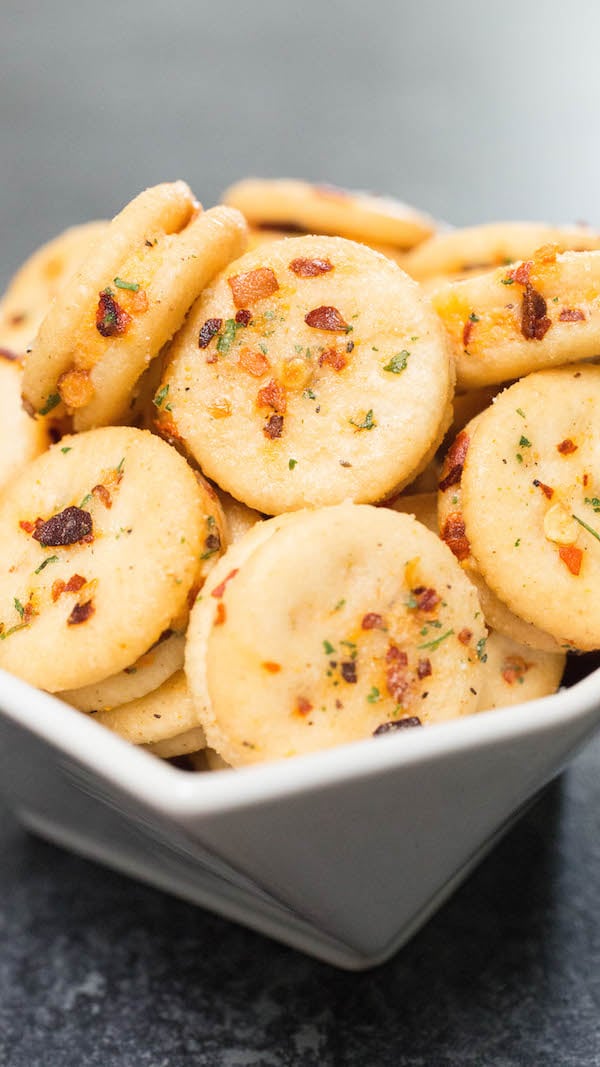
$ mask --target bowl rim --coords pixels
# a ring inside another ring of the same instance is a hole
[[[0,713],[66,757],[75,760],[141,802],[173,818],[208,816],[289,798],[305,792],[333,788],[343,783],[438,760],[460,753],[549,731],[587,718],[590,736],[600,725],[600,667],[569,688],[562,688],[555,694],[524,703],[473,714],[429,726],[424,730],[413,730],[357,741],[308,754],[216,773],[194,774],[180,769],[135,746],[51,694],[45,692],[0,669]]]

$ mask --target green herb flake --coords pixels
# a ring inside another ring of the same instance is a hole
[[[519,443],[519,447],[524,448],[529,448],[531,447],[531,443],[526,437],[522,435],[520,438]]]
[[[378,688],[373,686],[370,691],[366,698],[367,702],[373,704],[379,702],[381,698],[380,692]]]
[[[520,417],[525,418],[526,418],[525,412],[524,412],[520,407],[516,409],[516,412]]]
[[[600,510],[600,498],[596,497],[585,497],[583,502],[593,507],[594,511],[599,514]]]
[[[288,466],[289,470],[293,470],[296,466],[298,461],[296,459],[290,458],[288,462]]]
[[[411,354],[406,350],[402,350],[402,351],[394,355],[387,364],[383,368],[384,371],[396,374],[400,374],[406,369],[408,360]]]
[[[479,661],[483,663],[487,662],[487,658],[488,658],[486,650],[487,638],[483,637],[477,642],[476,649],[477,654]]]
[[[38,566],[34,572],[37,576],[45,567],[52,563],[58,562],[59,557],[56,555],[54,555],[49,557],[42,561],[42,563]]]
[[[122,471],[125,460],[125,457],[122,457],[116,469],[117,474],[122,472]]]
[[[303,392],[303,398],[308,399],[314,400],[316,399],[316,395],[312,389],[308,388]]]
[[[72,450],[73,449],[69,446],[67,447],[63,447],[60,449],[63,454],[66,454]]]
[[[506,279],[501,279],[501,284],[506,285],[513,285],[514,283],[514,279],[510,278],[504,278]]]
[[[517,462],[521,464],[523,461],[523,457],[521,454],[517,453],[515,457],[517,461]]]
[[[116,276],[113,280],[116,287],[120,289],[127,290],[134,292],[139,291],[140,287],[138,283],[126,281]]]
[[[15,596],[14,601],[14,606],[21,618],[23,620],[25,610],[24,607],[19,600]]]
[[[43,408],[39,409],[38,414],[45,416],[57,406],[61,403],[61,398],[58,393],[54,393],[49,395],[45,404]]]
[[[217,342],[217,351],[222,354],[227,354],[237,335],[238,330],[243,328],[243,324],[235,322],[235,319],[227,319],[223,331],[219,336]],[[266,312],[264,317],[269,317]],[[273,317],[272,312],[270,317]]]
[[[454,633],[454,629],[450,629],[443,634],[437,638],[429,642],[416,646],[420,649],[429,649],[434,650],[438,648],[444,640],[445,640]]]
[[[258,346],[262,354],[266,356],[268,351],[267,346],[263,344],[265,343],[259,342]]]
[[[363,429],[370,430],[376,425],[374,418],[374,414],[373,409],[370,409],[362,422],[358,422],[353,419],[349,420],[350,424],[361,431]]]
[[[572,513],[572,518],[584,528],[584,529],[598,540],[600,541],[600,535],[597,531],[576,515]]]
[[[12,627],[9,630],[0,632],[0,640],[4,640],[16,632],[25,628],[28,628],[28,623],[23,622]]]
[[[469,316],[469,321],[473,323],[476,323],[480,321],[480,318],[473,311]]]
[[[339,611],[346,604],[346,600],[344,599],[340,599],[334,608],[334,611]]]
[[[206,551],[200,555],[199,560],[204,561],[212,556],[220,550],[218,548],[214,548]]]
[[[414,595],[411,593],[408,598],[406,602],[406,607],[410,610],[415,610],[418,606],[418,602]]]
[[[335,648],[329,641],[325,640],[323,642],[323,646],[325,654],[330,655],[335,653]]]
[[[167,384],[162,387],[155,395],[153,399],[153,403],[157,408],[161,408],[169,392],[169,385]]]
[[[521,539],[519,538],[515,541],[514,546],[515,547],[519,547],[521,543]]]
[[[86,504],[88,504],[92,499],[92,494],[88,493],[82,500],[80,504],[78,505],[80,509],[84,508]]]

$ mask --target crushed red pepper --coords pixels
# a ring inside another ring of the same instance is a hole
[[[565,322],[569,322],[584,321],[586,317],[584,312],[580,309],[576,308],[563,308],[559,315],[559,320]]]
[[[470,317],[465,323],[463,329],[463,347],[467,350],[469,343],[474,325],[474,323]]]
[[[78,625],[87,621],[94,613],[95,609],[92,601],[90,600],[80,604],[76,604],[67,620],[67,625]]]
[[[258,391],[257,398],[257,405],[264,406],[272,408],[277,414],[284,414],[287,406],[285,389],[272,377],[266,385]]]
[[[66,583],[61,578],[53,582],[51,593],[53,602],[56,602],[63,593],[75,592],[79,592],[87,582],[86,578],[78,574],[74,574]]]
[[[349,327],[341,315],[337,308],[330,306],[320,306],[311,310],[305,317],[306,324],[313,328],[333,332],[348,332]]]
[[[566,438],[556,446],[559,453],[563,455],[568,455],[574,453],[578,447],[570,438]]]
[[[468,558],[470,554],[470,544],[466,536],[464,519],[458,511],[449,515],[444,524],[440,537],[448,546],[458,560],[462,561]]]
[[[417,609],[426,612],[431,612],[436,606],[440,602],[440,598],[435,589],[420,586],[410,591],[416,600]]]
[[[408,662],[408,658],[406,653],[391,643],[386,653],[386,661],[389,665],[386,671],[386,682],[388,690],[392,697],[400,704],[403,698],[410,687],[410,678],[407,671]]]
[[[223,625],[226,620],[226,610],[225,605],[220,601],[217,606],[215,614],[214,625]]]
[[[39,525],[33,532],[32,537],[45,547],[57,547],[70,545],[83,541],[93,541],[93,525],[90,513],[76,506],[70,506]]]
[[[512,655],[505,658],[501,672],[503,678],[510,686],[517,682],[522,682],[525,675],[533,664],[526,662],[520,655]]]
[[[106,289],[99,293],[99,300],[96,312],[96,327],[99,333],[104,337],[120,336],[124,334],[132,320],[131,316],[117,303],[110,289]]]
[[[443,476],[439,483],[439,491],[444,492],[454,485],[460,483],[464,465],[470,442],[470,438],[466,431],[464,430],[459,433],[447,452],[441,472]]]
[[[283,432],[284,420],[282,415],[273,414],[268,420],[263,429],[263,434],[268,438],[272,440],[280,438]]]
[[[543,493],[548,499],[552,499],[554,493],[554,489],[542,482],[538,479],[534,479],[533,484],[535,487],[540,488]]]
[[[203,349],[207,347],[212,339],[219,331],[222,325],[222,318],[210,318],[205,321],[200,330],[198,344],[199,348]]]
[[[464,645],[468,645],[473,635],[471,630],[467,628],[464,628],[458,633],[457,638],[460,643]]]
[[[379,629],[383,629],[383,617],[377,613],[368,613],[362,618],[361,627],[364,630]]]
[[[112,498],[108,489],[103,484],[98,484],[93,487],[91,491],[93,496],[96,498],[109,510],[112,506]]]
[[[338,372],[344,369],[347,365],[347,361],[345,356],[343,353],[332,347],[327,349],[319,356],[318,361],[319,366],[328,365],[332,367],[332,369]]]
[[[543,296],[528,282],[525,287],[522,304],[521,315],[521,333],[528,340],[542,340],[551,325],[551,321],[547,314],[547,303]]]
[[[426,677],[431,676],[432,672],[431,662],[429,658],[420,658],[418,661],[417,670],[417,674],[419,679],[421,680]]]
[[[227,278],[232,292],[234,303],[237,308],[245,309],[247,306],[267,297],[279,290],[279,285],[273,270],[269,268],[260,268]]]
[[[211,596],[220,599],[224,594],[227,583],[237,575],[239,568],[236,568],[229,572],[229,573],[221,583],[212,590]]]
[[[567,545],[559,547],[559,554],[560,558],[565,564],[573,576],[578,576],[580,572],[583,554],[582,550],[573,545]]]
[[[293,260],[289,263],[289,269],[299,277],[305,278],[318,276],[333,270],[333,266],[329,259],[325,258],[316,258],[310,259],[301,257]]]
[[[249,326],[252,321],[252,312],[248,309],[241,308],[243,309],[238,310],[235,316],[235,322],[246,327]]]
[[[272,661],[266,661],[261,664],[263,668],[270,673],[279,673],[282,669],[280,664]]]
[[[302,716],[306,716],[313,708],[313,706],[306,698],[302,697],[298,697],[296,700],[296,708],[295,706],[296,713]]]
[[[268,359],[262,352],[253,350],[247,347],[241,349],[239,356],[239,366],[245,371],[254,377],[262,377],[270,368],[270,363]]]

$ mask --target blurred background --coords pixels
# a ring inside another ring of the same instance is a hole
[[[510,217],[600,223],[597,199],[600,165],[597,131],[600,73],[597,48],[600,8],[585,0],[483,4],[474,0],[345,0],[254,0],[253,4],[228,0],[119,0],[39,3],[34,0],[2,0],[0,7],[0,285],[4,285],[25,254],[69,224],[112,215],[144,186],[181,176],[208,207],[227,184],[244,175],[297,176],[394,194],[456,224]]]

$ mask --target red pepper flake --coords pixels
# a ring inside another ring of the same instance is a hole
[[[431,612],[439,602],[440,598],[435,589],[420,586],[410,591],[417,601],[417,609],[426,612]]]
[[[282,415],[273,414],[269,419],[263,428],[263,434],[268,438],[272,440],[280,438],[283,432],[284,420]]]
[[[559,320],[566,322],[584,321],[586,316],[582,310],[577,308],[563,308],[559,315]]]
[[[331,271],[334,268],[329,259],[323,258],[316,258],[312,259],[304,258],[296,258],[289,263],[289,269],[299,277],[315,277]]]
[[[465,524],[461,514],[456,512],[449,515],[444,524],[440,537],[448,546],[458,560],[462,561],[468,558],[470,554],[470,544],[466,536],[465,529]]]
[[[319,356],[318,363],[320,367],[326,364],[330,366],[336,371],[342,371],[347,365],[347,361],[344,354],[333,348],[328,348]]]
[[[100,292],[96,315],[96,327],[99,333],[104,337],[120,336],[124,334],[132,320],[130,315],[118,304],[110,290],[106,289]]]
[[[426,677],[431,676],[432,672],[431,662],[430,662],[429,658],[421,658],[418,660],[417,673],[419,679],[423,679]]]
[[[547,304],[545,298],[527,282],[524,292],[521,313],[521,333],[528,340],[541,340],[551,325],[551,321],[547,314]]]
[[[97,499],[109,510],[112,506],[112,498],[108,489],[103,484],[99,484],[94,486],[91,491],[93,496]]]
[[[202,349],[207,348],[211,340],[220,331],[222,324],[222,318],[209,318],[203,324],[199,332],[198,346]]]
[[[378,736],[398,731],[407,728],[418,727],[422,726],[422,722],[418,716],[407,716],[386,722],[379,725],[373,733],[373,736]]]
[[[528,285],[530,281],[531,271],[533,267],[533,260],[523,262],[513,269],[508,271],[506,276],[507,280],[511,280],[523,285]]]
[[[340,662],[340,670],[343,678],[347,683],[352,684],[357,683],[357,670],[355,661],[351,660]]]
[[[408,659],[407,654],[392,644],[389,647],[386,654],[386,661],[389,665],[386,671],[386,682],[388,690],[392,697],[399,703],[401,703],[406,693],[410,687],[410,678],[407,671]]]
[[[10,315],[9,320],[10,325],[15,326],[21,325],[27,318],[27,312],[17,312]]]
[[[270,368],[270,363],[267,357],[261,351],[254,351],[247,347],[241,349],[239,356],[239,366],[246,372],[255,377],[262,377]]]
[[[560,454],[564,455],[568,455],[574,453],[578,447],[570,438],[566,438],[560,443],[556,447]],[[585,483],[585,475],[584,477],[584,485]]]
[[[53,602],[56,602],[63,593],[78,592],[87,584],[86,578],[78,574],[74,574],[66,583],[60,578],[53,582],[51,593]]]
[[[252,320],[252,312],[248,309],[241,309],[236,312],[235,318],[235,322],[246,327],[249,326]]]
[[[571,544],[566,546],[560,546],[559,551],[560,558],[566,565],[569,570],[574,576],[578,576],[580,572],[583,554],[582,550]]]
[[[95,609],[92,601],[90,600],[82,604],[76,604],[67,620],[67,625],[78,625],[88,620],[94,613]]]
[[[515,655],[505,657],[501,672],[503,678],[510,686],[517,682],[523,682],[525,675],[533,664],[526,662],[521,656]]]
[[[244,309],[249,305],[267,297],[279,290],[279,285],[273,271],[269,268],[259,268],[252,271],[227,278],[232,292],[234,303],[237,308]]]
[[[474,322],[469,318],[465,323],[463,329],[463,347],[467,349],[470,340],[474,325]]]
[[[24,531],[29,534],[33,533],[37,529],[44,524],[44,520],[38,517],[34,522],[23,520],[19,522],[19,527]]]
[[[264,406],[272,408],[276,413],[281,414],[285,413],[286,409],[286,393],[284,388],[272,377],[264,388],[259,390],[257,397],[257,405]]]
[[[280,664],[275,662],[270,661],[266,661],[262,663],[262,667],[267,671],[272,674],[279,673],[282,669]]]
[[[383,629],[383,617],[377,613],[367,613],[363,618],[361,622],[361,628],[364,630],[379,629]]]
[[[589,475],[586,473],[584,473],[583,478],[583,486],[586,487],[589,483]]]
[[[460,483],[466,457],[470,442],[470,438],[467,432],[463,430],[457,436],[447,453],[443,464],[442,473],[443,477],[439,483],[439,491],[444,492],[452,486]]]
[[[298,715],[305,716],[313,709],[313,705],[304,697],[298,697],[296,701],[296,705],[295,710]]]
[[[464,645],[468,645],[472,637],[472,632],[469,628],[464,628],[458,633],[457,637],[459,642]]]
[[[69,545],[84,541],[93,540],[92,527],[92,518],[89,512],[75,506],[70,506],[38,525],[33,533],[33,538],[46,547],[56,547]]]
[[[216,608],[214,623],[214,625],[223,625],[226,620],[226,610],[225,605],[221,602],[219,602]]]
[[[0,357],[8,361],[18,361],[19,357],[15,352],[9,349],[4,347],[0,347]]]
[[[335,332],[348,332],[349,327],[337,309],[331,306],[320,306],[307,313],[305,317],[305,321],[311,328]]]
[[[218,599],[220,599],[224,594],[227,583],[237,575],[239,568],[233,569],[219,585],[212,590],[211,595],[212,596]]]
[[[554,493],[554,489],[537,479],[533,479],[533,485],[536,487],[541,489],[544,494],[548,499],[552,499]]]

